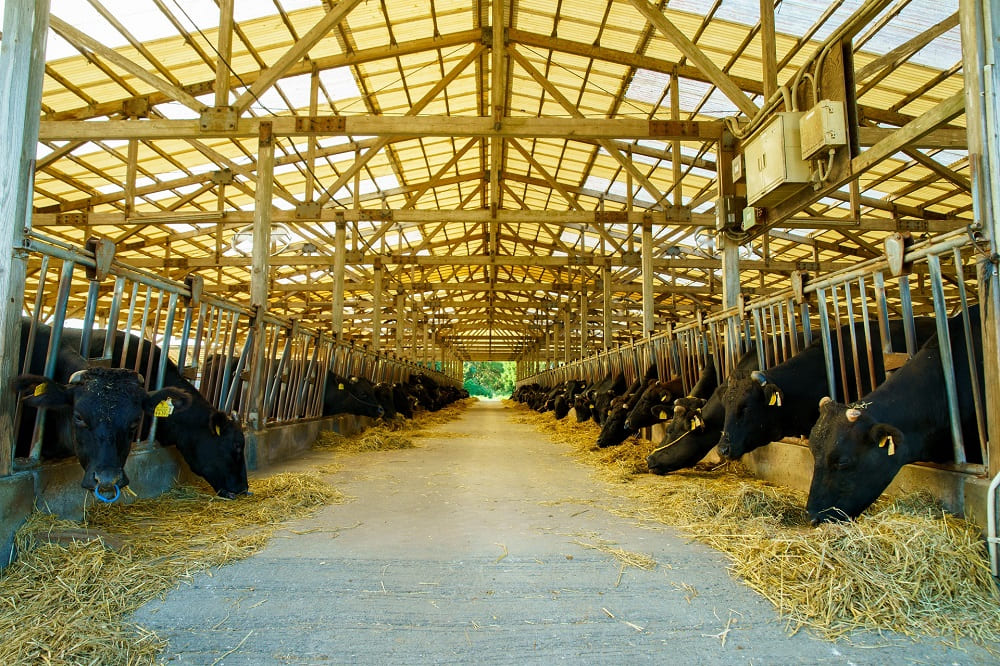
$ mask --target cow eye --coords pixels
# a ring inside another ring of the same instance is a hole
[[[88,426],[87,422],[81,414],[75,412],[73,415],[73,425],[79,427],[86,428]]]

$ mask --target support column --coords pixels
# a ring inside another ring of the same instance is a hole
[[[988,454],[988,472],[991,477],[1000,473],[1000,352],[1000,277],[997,270],[997,260],[1000,249],[1000,156],[1000,101],[996,98],[1000,90],[1000,13],[992,0],[959,0],[959,6],[965,83],[966,119],[974,217],[987,240],[992,262],[979,261],[979,292],[982,303],[983,367],[986,390],[985,396],[989,447]]]
[[[652,223],[644,220],[642,224],[641,249],[642,279],[642,306],[643,336],[648,337],[653,333],[654,325],[653,263]]]
[[[564,321],[563,325],[564,333],[564,363],[569,363],[571,359],[571,317],[570,306],[567,305],[564,315]]]
[[[396,316],[395,339],[396,354],[402,356],[403,350],[403,345],[405,321],[405,295],[399,292],[396,297],[396,308],[395,306]]]
[[[253,222],[253,236],[251,278],[251,306],[256,312],[254,356],[251,375],[250,421],[253,428],[259,430],[263,428],[264,379],[263,368],[266,362],[266,342],[263,315],[267,311],[269,279],[269,258],[270,254],[274,156],[274,147],[271,122],[261,122],[258,141],[257,178]]]
[[[228,65],[232,60],[232,47],[234,0],[220,0],[219,4],[220,10],[220,20],[217,41],[218,59],[216,64],[215,99],[215,107],[226,107],[230,106],[229,98],[231,73]]]
[[[612,301],[611,278],[611,271],[609,266],[602,267],[603,308],[603,351],[606,352],[610,350],[612,335]]]
[[[37,143],[49,13],[49,0],[6,0],[3,18],[3,39],[0,43],[0,88],[8,93],[0,109],[0,208],[0,282],[6,293],[0,312],[0,386],[7,388],[12,377],[20,371],[17,365],[26,270],[26,258],[14,249],[23,245],[24,230],[30,229],[35,157]],[[17,396],[11,390],[0,390],[0,476],[9,475],[12,465],[13,443],[18,435],[12,430]]]
[[[377,353],[380,351],[382,320],[382,310],[383,270],[380,263],[376,263],[374,268],[373,303],[372,326],[372,350]]]
[[[334,267],[334,280],[332,306],[332,324],[334,337],[338,340],[343,340],[343,318],[344,289],[346,254],[346,221],[343,215],[338,215],[335,221],[335,244]]]
[[[586,289],[581,287],[580,300],[580,358],[586,357],[588,353],[589,331],[589,323],[588,316],[589,304]]]

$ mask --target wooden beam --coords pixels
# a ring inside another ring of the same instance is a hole
[[[876,58],[855,72],[855,81],[860,86],[868,79],[886,68],[896,66],[904,62],[914,54],[936,38],[953,28],[959,25],[959,12],[955,13],[883,55]]]
[[[252,102],[257,99],[280,78],[287,75],[289,70],[298,62],[321,40],[336,26],[344,19],[347,15],[362,0],[340,0],[333,8],[290,48],[270,67],[262,72],[254,82],[237,100],[233,106],[239,115],[243,114]]]
[[[91,51],[131,74],[162,94],[200,113],[206,106],[194,97],[181,88],[150,73],[143,67],[128,59],[55,16],[50,16],[50,27],[68,41],[81,48]]]
[[[224,107],[229,105],[230,79],[231,74],[229,69],[232,58],[232,38],[234,25],[233,20],[234,0],[219,0],[220,20],[217,36],[217,54],[215,88],[215,107]]]
[[[647,139],[695,141],[717,141],[723,129],[721,121],[650,121],[639,119],[611,119],[589,118],[584,119],[507,117],[496,127],[491,117],[473,116],[353,116],[281,117],[272,118],[274,136],[282,136],[475,137],[586,139]],[[171,120],[165,119],[126,121],[41,121],[39,135],[40,141],[130,139],[163,140],[210,138],[251,139],[257,136],[261,119],[241,117],[235,130],[202,130],[198,120]]]
[[[748,117],[754,117],[759,109],[727,75],[696,45],[654,5],[646,0],[629,0],[634,7],[672,43],[725,95]]]
[[[271,221],[272,204],[271,197],[273,177],[273,163],[274,147],[273,138],[268,132],[269,124],[261,122],[261,132],[258,143],[258,175],[253,222],[253,247],[251,273],[251,305],[266,310],[268,299],[268,291],[270,268],[269,260],[270,252]]]

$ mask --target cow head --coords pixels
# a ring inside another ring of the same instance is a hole
[[[558,421],[564,418],[568,415],[569,409],[569,403],[565,395],[560,394],[555,397],[553,401],[553,409],[555,417]]]
[[[354,376],[344,378],[330,372],[327,382],[324,409],[324,415],[334,415],[340,413],[348,413],[377,419],[384,415],[384,408],[377,402],[373,384],[368,380]]]
[[[621,444],[627,437],[637,432],[626,427],[626,422],[630,407],[626,397],[620,396],[612,399],[607,415],[603,421],[601,430],[597,440],[597,446],[603,448]]]
[[[593,406],[591,400],[587,394],[584,392],[575,397],[574,402],[574,410],[575,408],[577,422],[580,423],[587,421],[592,417],[592,408]]]
[[[618,395],[612,390],[591,391],[593,398],[593,410],[594,420],[602,426],[610,410],[612,401]]]
[[[202,434],[203,439],[193,446],[184,448],[184,457],[193,472],[205,479],[221,498],[231,499],[249,494],[245,453],[246,441],[241,423],[235,412],[230,416],[220,410],[212,410],[209,416],[207,433]]]
[[[748,378],[736,380],[727,385],[722,394],[722,401],[725,408],[725,416],[722,433],[718,445],[718,451],[721,457],[735,460],[750,451],[766,444],[780,436],[780,428],[776,428],[783,399],[780,389],[768,381],[765,374],[755,370]]]
[[[651,381],[647,386],[632,408],[627,417],[625,425],[628,429],[636,430],[661,422],[669,420],[673,412],[671,404],[677,396],[678,388],[678,382],[670,381]]]
[[[814,471],[807,503],[807,511],[813,523],[857,517],[879,497],[905,463],[912,462],[907,455],[902,431],[888,424],[876,422],[865,410],[837,403],[826,397],[820,401],[820,415],[809,435],[809,446],[814,458]]]
[[[32,392],[24,401],[26,405],[41,409],[67,410],[74,451],[84,471],[82,486],[103,498],[128,485],[129,481],[123,468],[132,443],[136,438],[144,416],[154,415],[164,418],[188,408],[191,402],[191,394],[176,388],[167,388],[151,392],[144,390],[142,377],[131,370],[95,367],[76,371],[66,385],[38,375],[22,375],[14,379],[13,388],[19,392]]]
[[[647,465],[651,472],[658,474],[664,474],[692,466],[701,460],[714,447],[718,440],[723,413],[720,395],[721,386],[709,400],[687,397],[675,400],[673,417],[666,427],[665,434],[660,446],[647,457]]]

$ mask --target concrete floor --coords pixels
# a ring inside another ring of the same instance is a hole
[[[772,606],[726,573],[724,556],[700,544],[687,542],[670,529],[642,527],[599,508],[614,503],[611,487],[591,478],[588,470],[527,425],[513,423],[510,412],[496,402],[479,402],[416,449],[349,456],[316,453],[269,471],[302,471],[333,461],[345,466],[329,480],[355,499],[290,526],[255,557],[219,569],[140,609],[134,619],[170,641],[164,657],[170,664],[273,664],[584,663],[731,664],[994,664],[1000,662],[975,646],[948,647],[933,638],[914,642],[901,636],[862,634],[834,644],[801,632],[789,637]],[[610,555],[580,545],[602,541],[653,557],[659,565],[652,571],[620,567]]]

